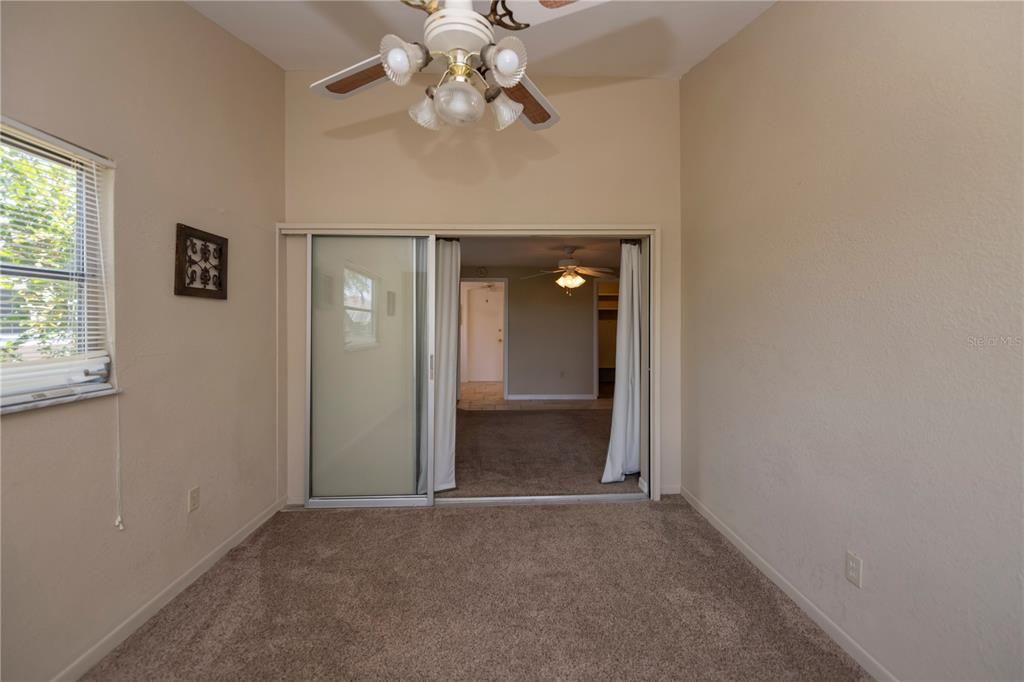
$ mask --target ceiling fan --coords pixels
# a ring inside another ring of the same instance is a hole
[[[407,85],[414,75],[437,58],[445,70],[437,84],[426,88],[425,97],[409,109],[410,118],[426,129],[437,130],[445,125],[464,126],[479,122],[488,104],[493,112],[497,131],[506,128],[522,116],[525,126],[535,129],[548,128],[559,120],[559,114],[526,74],[527,57],[524,43],[512,35],[495,42],[493,26],[513,31],[523,30],[532,24],[517,20],[508,0],[492,0],[488,14],[474,12],[472,0],[401,0],[405,5],[427,12],[423,41],[410,43],[393,34],[383,36],[378,54],[312,84],[311,89],[325,96],[344,99],[387,80],[399,86]],[[542,12],[566,14],[579,8],[568,7],[577,0],[535,0]],[[516,10],[531,15],[533,24],[545,22],[549,17],[534,11],[531,3],[516,3]]]
[[[567,246],[563,248],[565,259],[559,260],[557,268],[552,270],[543,270],[536,274],[527,276],[521,279],[528,279],[556,274],[560,274],[555,283],[566,290],[566,293],[571,295],[572,290],[583,285],[587,280],[581,275],[586,275],[593,278],[615,279],[615,272],[612,268],[581,265],[578,260],[573,257],[574,253],[579,247]]]

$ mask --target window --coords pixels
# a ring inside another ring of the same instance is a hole
[[[0,403],[5,408],[60,399],[111,389],[107,304],[101,226],[107,207],[102,205],[104,181],[112,171],[112,164],[47,135],[5,123],[0,129]]]
[[[376,280],[370,276],[346,267],[343,272],[344,335],[346,349],[375,346],[377,342],[376,295]]]

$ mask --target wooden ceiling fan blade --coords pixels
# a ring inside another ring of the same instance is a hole
[[[542,271],[532,275],[521,277],[521,279],[530,279],[538,277],[547,276],[554,274],[560,273],[562,270],[552,270],[550,271]]]
[[[318,81],[310,85],[310,89],[322,95],[338,99],[345,99],[387,80],[385,70],[379,55],[375,55],[358,63]]]
[[[596,278],[606,278],[612,275],[610,274],[612,273],[600,271],[585,267],[576,267],[576,271],[581,274]]]
[[[612,268],[599,266],[582,266],[588,269],[601,272],[609,273],[613,273],[616,271]]]
[[[557,111],[531,80],[528,76],[523,76],[522,80],[515,86],[504,89],[505,94],[511,99],[523,105],[524,109],[520,118],[527,127],[533,129],[542,129],[550,127],[559,121],[560,117]]]

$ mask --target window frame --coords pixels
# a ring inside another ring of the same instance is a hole
[[[77,334],[73,341],[76,353],[70,357],[39,358],[13,362],[0,362],[0,375],[13,371],[15,381],[23,379],[21,375],[50,367],[52,374],[74,374],[86,377],[84,381],[53,381],[51,386],[5,395],[0,410],[2,415],[120,393],[114,370],[113,251],[112,199],[115,162],[90,150],[2,115],[0,120],[5,134],[3,144],[53,162],[65,164],[75,172],[76,197],[73,254],[66,269],[0,263],[0,275],[76,283],[76,330],[86,329],[86,335]],[[88,315],[89,306],[80,302],[87,300],[89,282],[101,277],[104,300],[104,353],[91,356],[88,328],[80,322]],[[87,215],[89,208],[88,186],[90,169],[95,172],[96,212],[94,238],[98,241],[99,273],[88,265],[88,241],[93,237]],[[89,376],[102,377],[102,381],[88,380]]]

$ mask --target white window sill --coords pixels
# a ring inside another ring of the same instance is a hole
[[[117,395],[122,393],[122,389],[113,388],[104,390],[69,396],[60,397],[15,405],[7,406],[0,408],[0,415],[8,415],[53,406],[78,402],[91,399]]]

